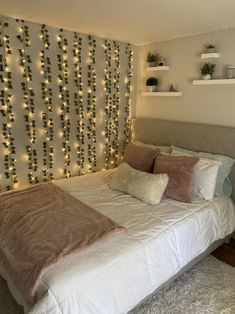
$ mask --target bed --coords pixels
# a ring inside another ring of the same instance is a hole
[[[98,244],[82,254],[65,259],[52,268],[42,277],[37,293],[37,303],[30,308],[13,284],[1,265],[0,272],[7,281],[10,289],[17,302],[23,305],[26,313],[36,314],[43,313],[57,314],[94,313],[98,314],[127,313],[147,296],[189,267],[218,246],[234,233],[235,227],[235,211],[232,199],[225,197],[214,198],[211,202],[198,200],[189,205],[166,198],[158,205],[149,205],[121,192],[110,190],[107,184],[115,169],[107,171],[94,173],[85,176],[56,181],[55,184],[75,197],[94,208],[128,230],[128,234],[120,234],[102,244]],[[147,119],[136,119],[133,123],[132,135],[135,140],[161,145],[173,144],[192,149],[214,152],[235,157],[235,147],[232,143],[235,137],[235,128],[209,126]],[[232,173],[232,182],[234,183],[234,173]]]

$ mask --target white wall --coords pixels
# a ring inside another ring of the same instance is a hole
[[[220,59],[211,59],[217,63],[215,77],[223,77],[225,74],[225,66],[230,65],[235,65],[235,29],[222,31],[157,43],[140,47],[139,52],[139,73],[138,90],[136,114],[137,117],[147,117],[174,120],[183,121],[187,121],[222,125],[235,126],[235,85],[193,86],[192,79],[200,79],[200,66],[205,61],[200,59],[200,54],[203,50],[204,46],[209,43],[216,45],[217,49],[221,54]],[[156,76],[160,81],[160,90],[168,90],[171,82],[184,93],[182,97],[142,97],[139,92],[146,90],[145,81],[149,76]],[[146,55],[149,50],[159,53],[166,58],[170,66],[170,72],[146,72]]]

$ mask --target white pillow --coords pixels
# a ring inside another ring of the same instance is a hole
[[[221,162],[212,160],[205,158],[199,158],[199,162],[195,165],[193,175],[192,189],[194,196],[210,201],[213,200],[216,183],[217,174],[220,166],[221,166]],[[188,155],[177,151],[173,151],[171,155]]]
[[[169,179],[167,174],[155,174],[143,172],[135,169],[131,167],[126,163],[122,163],[117,169],[117,170],[110,180],[109,183],[109,187],[112,189],[121,191],[131,195],[149,204],[154,205],[158,204],[161,200],[163,194],[166,188]]]

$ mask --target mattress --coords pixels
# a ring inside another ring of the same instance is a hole
[[[223,238],[235,231],[235,212],[233,203],[230,198],[216,198],[211,202],[200,200],[195,201],[191,204],[185,204],[165,198],[159,205],[151,206],[135,198],[117,191],[110,190],[107,185],[107,181],[115,170],[110,170],[54,182],[60,187],[79,199],[128,229],[128,233],[120,235],[104,243],[96,245],[80,255],[69,257],[52,268],[42,277],[37,293],[37,303],[29,310],[29,314],[94,314],[113,314],[126,313],[148,295],[174,275],[194,258],[206,250],[215,241]],[[10,288],[18,302],[23,303],[21,297],[8,280]],[[1,274],[8,279],[2,269]]]

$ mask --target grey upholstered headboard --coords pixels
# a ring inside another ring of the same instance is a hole
[[[229,156],[235,159],[235,128],[222,126],[211,125],[192,123],[172,121],[154,119],[144,118],[136,118],[132,120],[132,139],[135,140],[151,144],[162,145],[173,145],[197,151],[202,151],[221,154]],[[235,203],[235,168],[234,166],[231,175],[231,179],[233,187],[233,194],[232,196]]]

